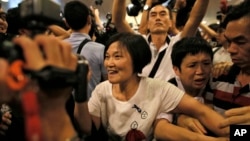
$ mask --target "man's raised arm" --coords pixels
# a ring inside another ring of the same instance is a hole
[[[184,27],[182,32],[181,35],[182,39],[184,37],[191,37],[196,35],[197,28],[198,28],[207,10],[208,4],[209,4],[209,0],[196,0],[196,2],[195,2],[193,7],[190,13],[190,15],[187,22]]]
[[[134,32],[133,30],[128,23],[125,18],[126,18],[126,0],[113,0],[112,13],[112,21],[115,25],[116,28],[118,32]]]

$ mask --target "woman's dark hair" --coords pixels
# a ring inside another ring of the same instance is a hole
[[[117,42],[119,43],[120,47],[123,47],[127,49],[132,59],[133,63],[133,71],[136,73],[141,73],[144,66],[146,66],[151,60],[151,53],[150,48],[148,44],[144,38],[140,35],[139,35],[132,33],[118,33],[114,35],[108,40],[108,41],[105,48],[104,55],[104,57],[108,49],[112,43]]]
[[[202,38],[198,37],[186,37],[188,38],[184,38],[174,44],[173,49],[171,54],[172,64],[180,69],[181,64],[186,55],[191,54],[191,55],[195,55],[199,53],[204,53],[210,55],[212,61],[213,59],[213,53],[212,48],[208,42]]]

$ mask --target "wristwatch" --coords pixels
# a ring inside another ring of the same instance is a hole
[[[171,10],[171,12],[178,13],[178,10],[180,9],[174,8]]]
[[[144,5],[143,10],[147,11],[151,8],[150,7],[149,5]]]

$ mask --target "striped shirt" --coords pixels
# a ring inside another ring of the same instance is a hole
[[[228,74],[227,75],[223,75],[216,79],[214,78],[211,83],[211,89],[213,90],[214,96],[213,102],[214,106],[214,109],[218,112],[222,114],[224,113],[224,111],[229,109],[234,108],[250,105],[250,85],[248,84],[244,86],[241,86],[240,82],[236,79],[238,74],[240,73],[240,68],[234,65],[233,65]]]

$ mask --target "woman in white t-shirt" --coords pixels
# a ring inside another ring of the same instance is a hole
[[[92,119],[92,131],[94,127],[98,131],[102,125],[107,132],[110,140],[134,140],[138,141],[143,140],[152,140],[154,137],[160,139],[180,140],[185,139],[216,140],[216,138],[209,137],[192,132],[180,127],[175,126],[170,123],[166,124],[160,124],[166,120],[157,119],[160,113],[164,113],[173,112],[178,113],[182,112],[196,117],[210,129],[214,131],[219,135],[222,135],[225,131],[218,128],[219,121],[223,119],[222,117],[192,98],[170,83],[146,77],[142,77],[138,75],[141,71],[143,67],[149,63],[151,58],[151,53],[148,44],[142,36],[131,33],[119,33],[110,39],[106,47],[104,63],[108,73],[108,81],[103,82],[97,86],[93,92],[88,104],[89,111]],[[86,129],[91,129],[90,127],[85,128]],[[85,124],[86,126],[91,124]]]

